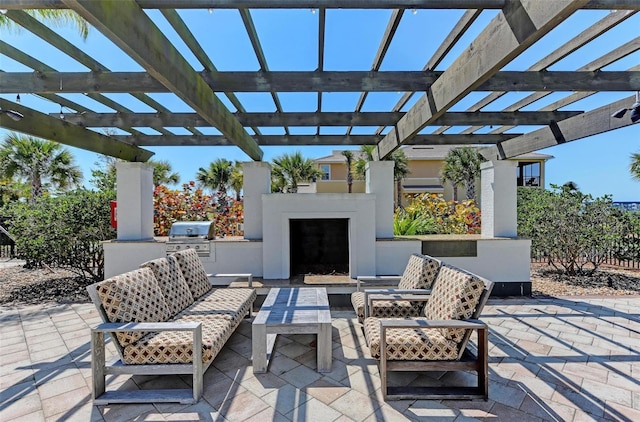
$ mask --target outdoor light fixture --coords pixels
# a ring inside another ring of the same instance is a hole
[[[5,114],[10,118],[15,121],[19,121],[24,118],[23,114],[13,110],[5,110],[0,108],[0,114]]]
[[[60,119],[64,120],[65,118],[63,111],[63,107],[61,104],[60,109],[60,116],[59,114]]]
[[[615,112],[611,117],[618,118],[622,118],[626,114],[627,110],[631,111],[630,119],[634,123],[640,120],[640,91],[636,91],[636,102],[629,108],[623,108]]]

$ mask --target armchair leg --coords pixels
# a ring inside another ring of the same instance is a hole
[[[91,353],[92,357],[91,361],[93,390],[92,393],[92,398],[95,400],[105,393],[105,350],[104,333],[99,331],[91,331]]]
[[[381,380],[381,387],[383,396],[383,400],[387,401],[387,367],[386,344],[386,329],[382,327],[381,331],[380,354],[380,368],[379,368]],[[365,305],[365,313],[366,311],[366,303]]]
[[[202,395],[203,391],[203,372],[202,349],[202,327],[198,326],[194,333],[193,352],[193,385],[192,383],[193,391],[193,403],[197,403]]]
[[[478,366],[477,370],[478,376],[478,387],[485,400],[488,400],[489,389],[488,384],[488,328],[477,329],[478,335]]]

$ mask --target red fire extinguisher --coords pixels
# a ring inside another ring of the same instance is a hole
[[[110,204],[110,223],[112,228],[117,229],[117,201],[111,199]]]

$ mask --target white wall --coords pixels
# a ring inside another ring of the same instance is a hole
[[[401,275],[403,274],[409,258],[412,253],[421,253],[421,241],[417,240],[406,240],[378,240],[376,243],[376,273],[371,275]]]
[[[268,163],[260,162],[247,162],[243,164],[243,192],[244,226],[244,238],[257,240],[262,239],[262,195],[270,192],[271,179],[270,166]]]
[[[153,218],[154,213],[153,202],[153,168],[150,164],[135,162],[116,162],[117,192],[117,240],[153,240],[154,225]]]
[[[437,257],[445,262],[479,275],[495,282],[526,282],[530,281],[530,249],[531,241],[528,239],[518,239],[497,238],[493,239],[477,239],[477,257]]]
[[[483,238],[506,237],[516,238],[517,234],[517,197],[516,174],[517,161],[509,160],[488,161],[481,164],[481,201],[482,221],[481,234]]]
[[[119,241],[103,242],[104,249],[105,269],[105,279],[129,271],[139,268],[140,264],[150,260],[166,256],[166,243],[154,241],[131,241],[127,242]]]
[[[211,252],[209,257],[200,257],[208,274],[223,273],[250,273],[256,277],[262,277],[263,273],[262,256],[262,241],[248,241],[244,240],[238,241],[222,240],[211,242]]]
[[[394,190],[395,185],[393,176],[394,164],[392,161],[375,161],[366,163],[366,193],[375,194],[376,198],[375,206],[376,208],[375,233],[377,239],[388,238],[393,238]]]

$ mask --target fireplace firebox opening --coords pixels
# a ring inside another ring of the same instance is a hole
[[[290,219],[290,272],[291,276],[303,274],[349,274],[349,219]]]

